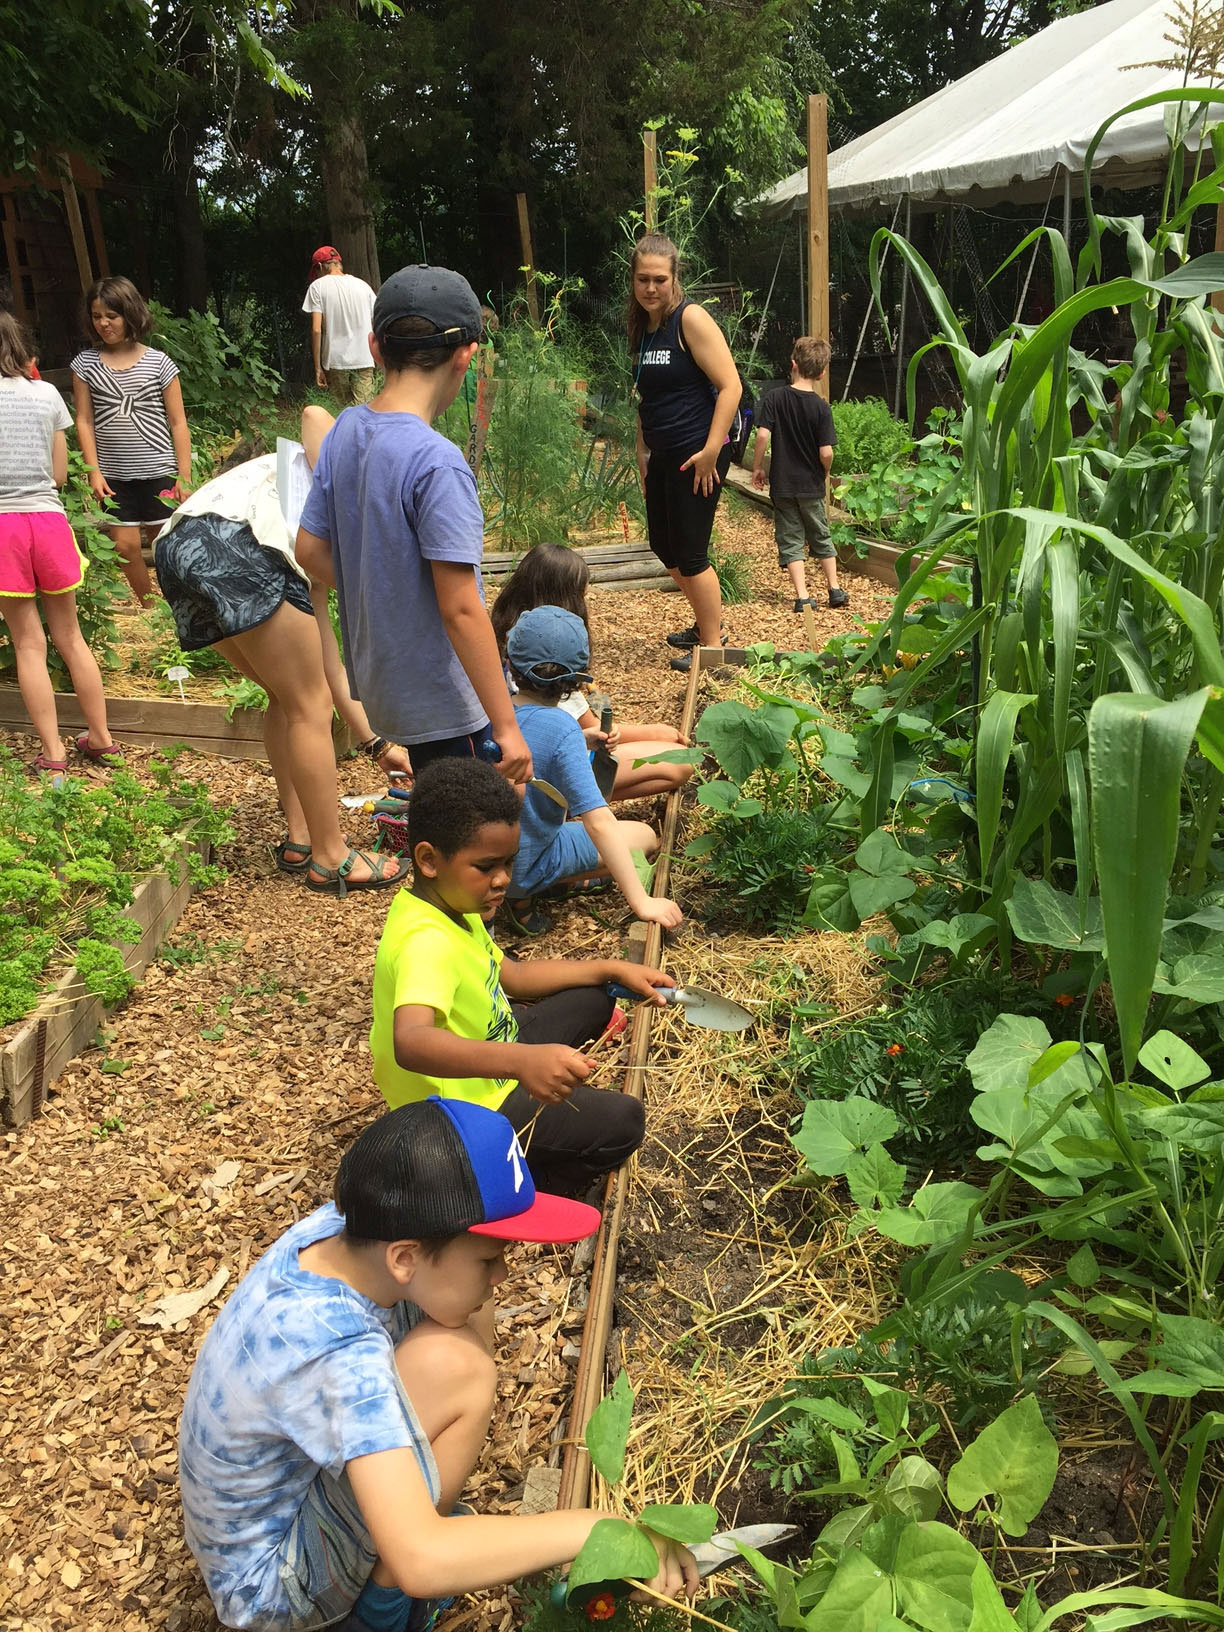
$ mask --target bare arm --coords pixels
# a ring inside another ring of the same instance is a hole
[[[637,420],[636,438],[637,460],[640,483],[644,492],[647,466],[649,461],[649,451],[646,446],[639,413]]]
[[[646,922],[658,922],[667,927],[674,927],[681,922],[683,914],[673,902],[664,898],[656,899],[648,895],[637,874],[630,850],[617,820],[606,804],[582,815],[581,821],[597,850],[604,865],[620,889],[627,903],[636,916]]]
[[[99,499],[113,497],[113,491],[97,467],[97,454],[91,393],[87,384],[74,374],[73,378],[74,412],[79,445],[86,464],[89,469],[89,484],[94,496]]]
[[[68,465],[68,457],[66,433],[62,430],[54,433],[52,448],[52,469],[54,482],[57,487],[63,487],[67,481]]]
[[[644,998],[657,999],[655,987],[675,985],[674,979],[657,969],[623,960],[586,959],[582,960],[555,959],[522,961],[506,956],[501,966],[501,983],[508,996],[516,1000],[530,1002],[562,990],[582,986],[597,986],[613,981],[627,986]]]
[[[831,469],[834,456],[834,449],[832,445],[822,445],[819,451],[819,455],[827,478]]]
[[[192,462],[190,432],[183,402],[180,379],[176,376],[164,390],[163,400],[175,453],[177,477],[174,490],[176,499],[182,500],[191,492]]]
[[[586,1079],[595,1064],[580,1051],[560,1042],[543,1044],[505,1043],[462,1037],[438,1025],[433,1007],[411,1004],[396,1007],[393,1023],[393,1041],[396,1063],[404,1070],[441,1078],[515,1079],[534,1097],[553,1104],[571,1095],[574,1085]]]
[[[684,339],[694,360],[718,393],[705,446],[680,468],[694,470],[694,492],[701,491],[708,496],[719,483],[716,465],[739,405],[742,392],[738,371],[726,340],[714,319],[701,307],[691,304],[682,312],[681,325]]]
[[[326,387],[326,376],[321,364],[321,343],[323,316],[321,311],[316,310],[311,313],[311,339],[312,355],[316,384],[322,388]]]
[[[767,478],[765,472],[765,462],[768,455],[771,432],[767,429],[758,425],[755,432],[754,449],[753,482],[755,487],[763,490],[767,484]]]
[[[574,1559],[602,1514],[589,1509],[561,1510],[531,1515],[441,1517],[431,1502],[412,1450],[401,1448],[354,1459],[346,1465],[351,1487],[367,1526],[375,1552],[402,1592],[413,1598],[438,1597],[498,1585]],[[672,1598],[681,1590],[696,1591],[696,1568],[688,1551],[662,1538],[653,1537],[661,1566],[651,1585]]]
[[[518,728],[491,622],[479,590],[474,566],[433,560],[430,564],[439,608],[451,644],[488,718],[492,734],[501,749],[500,771],[513,783],[522,784],[532,775],[531,754]]]
[[[308,532],[304,527],[299,527],[295,542],[295,557],[312,580],[329,587],[335,588],[335,571],[330,541]]]

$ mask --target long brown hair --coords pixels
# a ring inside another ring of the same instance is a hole
[[[525,612],[542,605],[559,606],[588,623],[585,595],[589,582],[589,570],[585,561],[577,551],[563,544],[540,543],[526,553],[497,596],[490,616],[500,651],[504,658],[507,635],[517,619]]]
[[[0,311],[0,375],[7,378],[26,377],[31,362],[35,354],[29,334],[13,314]]]
[[[676,245],[665,234],[647,233],[635,243],[629,262],[630,279],[626,318],[630,345],[634,355],[640,350],[647,325],[647,315],[635,297],[633,281],[640,258],[644,256],[659,256],[668,259],[672,280],[672,301],[663,317],[669,316],[684,299],[684,292],[679,277],[679,257]]]

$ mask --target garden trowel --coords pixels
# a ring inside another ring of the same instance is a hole
[[[668,1005],[678,1007],[690,1022],[702,1028],[723,1031],[741,1031],[751,1026],[755,1018],[749,1011],[737,1003],[720,995],[698,987],[660,987],[655,989]],[[639,993],[617,983],[608,983],[608,991],[615,1000],[644,1001]]]

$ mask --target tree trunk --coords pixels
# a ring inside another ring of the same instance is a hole
[[[331,242],[340,252],[345,270],[361,278],[377,289],[381,280],[373,216],[371,211],[368,159],[362,122],[358,111],[348,111],[341,115],[325,118],[320,160]]]
[[[170,141],[172,201],[178,247],[177,305],[181,312],[207,310],[209,291],[204,229],[200,207],[198,175],[196,165],[197,134],[181,118],[172,129]]]
[[[311,89],[310,114],[316,123],[320,171],[331,242],[339,249],[346,271],[362,278],[376,288],[381,281],[372,206],[368,158],[361,105],[361,88],[365,79],[362,32],[356,0],[301,0],[297,13],[299,20],[298,40],[303,74]]]

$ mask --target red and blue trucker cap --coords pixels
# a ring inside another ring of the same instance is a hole
[[[468,1232],[502,1239],[552,1243],[574,1242],[593,1234],[600,1225],[600,1212],[585,1203],[537,1191],[513,1127],[502,1114],[471,1102],[434,1097],[389,1111],[366,1129],[341,1160],[335,1198],[350,1237],[366,1240],[430,1239]]]

